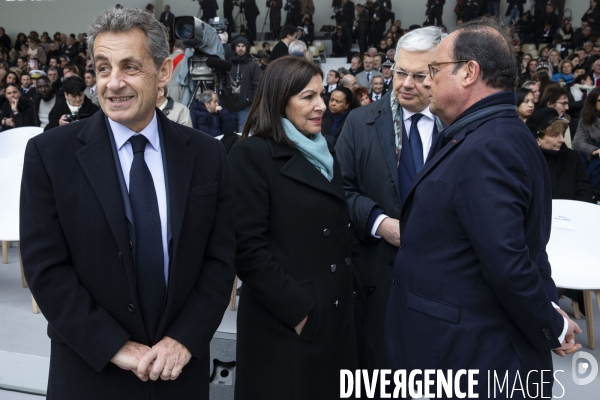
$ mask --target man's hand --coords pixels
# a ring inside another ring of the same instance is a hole
[[[300,335],[307,321],[308,316],[307,316],[294,328],[298,336],[299,335]]]
[[[110,361],[122,369],[131,371],[136,373],[141,359],[151,349],[147,346],[128,340],[114,356]],[[148,380],[148,376],[146,373],[145,376],[140,377],[141,380],[146,381]]]
[[[60,118],[59,122],[59,126],[63,126],[69,124],[70,122],[66,120],[66,115],[64,115]]]
[[[568,315],[561,309],[557,309],[555,310],[568,320],[568,326],[564,341],[559,348],[553,350],[556,354],[564,358],[566,354],[571,354],[581,349],[582,345],[575,342],[574,334],[579,334],[583,332],[578,325],[568,317]]]
[[[14,118],[5,118],[5,125],[7,126],[14,127],[15,125],[13,119]]]
[[[160,377],[163,380],[176,380],[183,368],[190,360],[192,355],[186,347],[176,340],[165,336],[162,340],[152,347],[142,358],[137,368],[137,376],[141,379],[146,376],[155,381]]]
[[[596,155],[600,154],[600,148],[598,149],[597,149],[592,152],[592,155]]]
[[[399,247],[400,245],[400,227],[399,220],[393,218],[387,217],[382,221],[376,231],[376,234],[394,246]]]

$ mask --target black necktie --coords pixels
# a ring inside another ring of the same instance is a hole
[[[413,158],[413,162],[417,175],[423,167],[424,163],[423,156],[423,147],[422,142],[418,128],[417,124],[423,115],[418,113],[411,116],[411,125],[409,135],[409,143]]]
[[[133,212],[136,241],[135,251],[136,280],[139,304],[146,329],[150,342],[153,342],[162,311],[166,294],[166,286],[164,274],[164,262],[161,223],[157,198],[152,176],[144,158],[144,152],[148,139],[142,135],[136,135],[129,138],[133,150],[134,158],[130,169],[129,196]]]

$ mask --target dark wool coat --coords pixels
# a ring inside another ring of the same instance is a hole
[[[196,130],[172,122],[157,109],[157,116],[163,133],[162,148],[167,192],[170,264],[167,297],[154,342],[148,340],[138,301],[133,255],[136,239],[129,234],[129,217],[122,189],[125,184],[114,155],[104,113],[41,134],[30,140],[26,150],[22,184],[20,211],[21,248],[25,275],[31,291],[47,321],[51,347],[47,400],[136,400],[209,399],[209,345],[228,305],[234,276],[234,229],[230,210],[233,206],[233,193],[224,150],[218,141]],[[168,335],[186,346],[193,356],[176,381],[141,382],[131,371],[121,369],[109,361],[128,339],[149,346]]]
[[[339,370],[359,368],[359,349],[354,316],[355,308],[361,307],[364,291],[356,275],[364,269],[360,257],[353,247],[340,169],[336,160],[334,178],[330,183],[297,149],[260,137],[250,137],[237,143],[230,152],[229,158],[236,197],[235,214],[237,247],[236,270],[243,283],[239,304],[238,315],[236,400],[331,400],[339,397]],[[298,336],[294,329],[308,315],[308,321]]]

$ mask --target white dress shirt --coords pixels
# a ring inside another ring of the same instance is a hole
[[[417,126],[420,134],[423,146],[423,160],[426,161],[432,143],[433,131],[435,124],[435,118],[429,109],[429,107],[419,112],[423,115],[418,122]],[[410,118],[416,113],[403,108],[402,109],[402,115],[405,128],[407,133],[407,137],[409,136],[412,123]],[[381,214],[376,219],[372,227],[371,235],[376,238],[382,238],[378,235],[376,233],[379,226],[384,219],[388,217],[386,214]]]
[[[144,154],[145,161],[151,173],[157,197],[159,212],[161,223],[161,233],[162,239],[165,281],[168,285],[168,270],[169,260],[167,238],[167,195],[164,172],[162,155],[158,130],[156,111],[152,120],[141,132],[137,133],[109,118],[109,123],[113,133],[121,167],[127,188],[129,190],[130,171],[133,160],[133,153],[130,141],[128,141],[131,136],[139,134],[145,136],[148,140]]]

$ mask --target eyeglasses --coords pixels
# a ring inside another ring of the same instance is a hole
[[[398,81],[402,81],[406,80],[408,76],[411,76],[414,81],[418,83],[423,83],[427,76],[426,74],[416,74],[405,72],[407,71],[399,70],[395,69],[395,64],[393,64],[391,68],[391,69],[395,74],[396,78]]]
[[[452,64],[465,63],[470,61],[468,60],[457,60],[455,61],[450,61],[444,62],[432,63],[428,64],[430,78],[433,79],[435,75],[436,71],[442,70],[440,69],[434,69],[434,67],[441,65]]]

